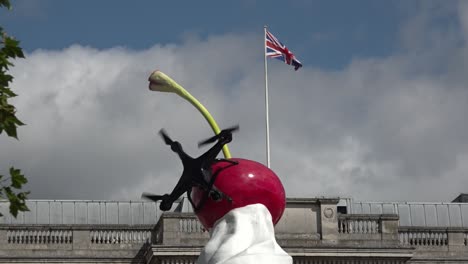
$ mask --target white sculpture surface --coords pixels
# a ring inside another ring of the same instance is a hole
[[[276,242],[272,218],[267,208],[261,204],[254,204],[243,207],[234,209],[218,220],[212,230],[210,239],[201,253],[197,262],[199,264],[258,264],[268,263],[275,264],[292,264],[292,257],[287,254]]]

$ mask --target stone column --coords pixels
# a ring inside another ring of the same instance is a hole
[[[337,205],[339,201],[339,198],[318,198],[318,202],[320,206],[320,232],[322,241],[326,243],[336,243],[338,239],[338,226],[337,209]]]

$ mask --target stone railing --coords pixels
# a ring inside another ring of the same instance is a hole
[[[401,245],[407,245],[419,247],[426,246],[448,246],[448,233],[446,228],[428,228],[424,227],[418,228],[412,227],[410,228],[399,228],[399,237]]]
[[[453,228],[431,227],[399,227],[399,236],[400,244],[412,246],[423,249],[428,247],[433,248],[447,248],[449,247],[453,249],[457,248],[461,250],[468,250],[468,228]]]
[[[363,240],[384,240],[382,239],[398,240],[398,215],[339,215],[337,228],[338,240],[348,240],[352,239]],[[191,245],[196,244],[204,245],[207,241],[209,237],[209,233],[205,230],[194,214],[188,213],[166,213],[161,216],[162,217],[155,229],[155,233],[158,234],[156,238],[159,244],[165,244],[169,245],[186,241]]]
[[[468,233],[468,229],[464,228],[422,227],[412,227],[399,227],[399,242],[402,247],[407,246],[414,248],[415,252],[414,256],[409,263],[468,263],[468,248],[467,243]]]
[[[146,244],[151,243],[152,231],[143,229],[129,229],[125,230],[117,229],[118,230],[112,229],[90,230],[90,242],[93,244]]]
[[[12,229],[6,231],[6,239],[8,244],[69,244],[73,243],[73,233],[71,230],[63,229],[58,229],[54,230],[48,229],[49,230],[39,229]]]
[[[357,214],[353,215],[341,214],[338,217],[338,231],[340,240],[396,240],[398,236],[398,216],[389,214],[375,215],[365,215]]]
[[[46,259],[60,262],[72,258],[76,258],[95,259],[95,258],[120,261],[125,259],[137,262],[143,258],[142,252],[152,244],[154,233],[154,225],[138,225],[134,226],[124,225],[23,225],[0,225],[0,263],[9,262],[9,259],[26,259],[33,258],[37,260]]]
[[[380,215],[341,215],[338,219],[338,232],[341,234],[378,234],[380,229],[381,229],[380,224]]]
[[[206,231],[199,220],[195,217],[187,217],[185,218],[180,218],[179,221],[179,229],[181,232],[194,233],[201,233],[206,232]]]
[[[285,216],[290,218],[282,228],[290,227],[289,233],[285,233],[286,229],[281,229],[281,233],[275,234],[278,244],[293,257],[294,263],[320,264],[331,263],[393,263],[397,264],[404,263],[411,257],[412,247],[399,247],[398,242],[398,215],[361,215],[357,216],[343,215],[337,216],[335,208],[326,199],[318,208],[314,207],[305,209],[290,207],[290,212]],[[161,217],[155,229],[157,242],[146,253],[147,263],[195,263],[199,253],[209,240],[209,233],[203,229],[195,215],[190,213],[169,213],[165,212]],[[309,235],[296,232],[309,224]]]

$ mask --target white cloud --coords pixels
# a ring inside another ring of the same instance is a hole
[[[263,78],[262,55],[258,53],[258,38],[251,35],[222,35],[203,40],[191,39],[180,45],[155,46],[147,50],[135,51],[118,48],[104,50],[75,46],[59,51],[38,50],[28,55],[26,60],[18,61],[12,72],[15,77],[14,88],[20,95],[15,101],[21,117],[27,126],[20,128],[20,143],[1,137],[0,168],[13,165],[24,169],[29,179],[33,198],[66,199],[138,199],[142,191],[168,192],[172,189],[182,170],[179,160],[157,136],[157,131],[163,127],[194,156],[203,151],[196,148],[196,142],[212,133],[207,124],[191,105],[174,95],[150,92],[147,88],[147,78],[155,66],[174,78],[206,105],[223,128],[239,122],[241,129],[230,146],[233,155],[263,162],[265,158]],[[425,9],[402,27],[403,49],[388,57],[355,59],[342,71],[328,72],[306,67],[297,72],[276,61],[270,63],[270,87],[272,167],[282,179],[289,196],[351,196],[357,199],[388,200],[447,200],[456,196],[468,182],[465,177],[468,158],[468,125],[464,114],[468,111],[467,69],[466,20],[468,9],[462,5],[457,12],[448,10],[446,15],[459,15],[458,25],[444,24],[446,30],[434,30],[432,17],[440,17],[440,12],[433,8]],[[446,42],[425,44],[422,40],[441,38]]]

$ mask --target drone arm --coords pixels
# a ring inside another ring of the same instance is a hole
[[[173,151],[178,154],[179,158],[181,159],[183,164],[185,164],[187,161],[192,159],[182,148],[180,144],[178,144],[178,148],[174,149],[173,147],[172,149]]]
[[[216,144],[211,147],[208,151],[201,155],[198,159],[199,160],[205,161],[210,160],[214,160],[223,148],[223,146],[231,141],[232,140],[226,140],[220,139]]]
[[[170,146],[172,151],[176,153],[182,161],[183,164],[187,162],[188,160],[192,159],[183,149],[181,145],[178,141],[173,141],[169,144]]]
[[[162,201],[160,200],[166,199],[164,198],[168,195],[155,195],[157,194],[148,193],[144,192],[141,197],[147,199],[148,199],[155,202],[158,201]]]

